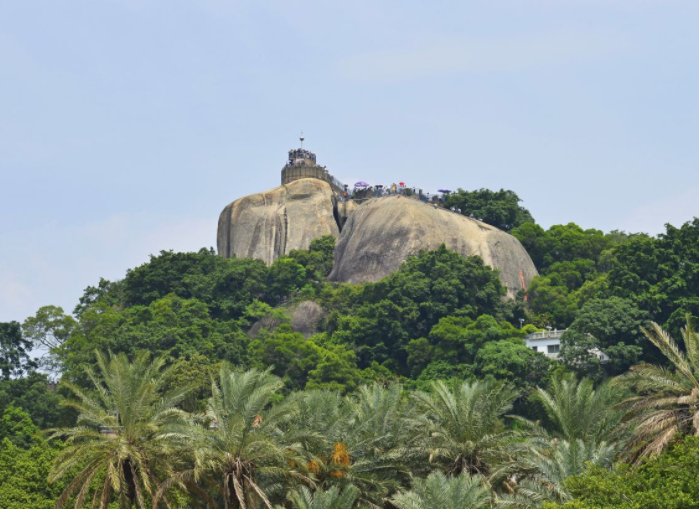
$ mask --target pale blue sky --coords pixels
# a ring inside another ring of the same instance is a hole
[[[313,1],[124,0],[78,1],[0,0],[0,320],[23,319],[42,305],[57,304],[71,310],[84,288],[102,276],[114,280],[161,249],[191,250],[215,244],[217,215],[226,204],[242,195],[275,187],[288,149],[295,147],[302,128],[319,161],[341,179],[388,183],[399,180],[431,190],[441,187],[514,189],[542,226],[573,221],[585,227],[658,233],[666,221],[677,225],[699,214],[699,1],[661,0]]]

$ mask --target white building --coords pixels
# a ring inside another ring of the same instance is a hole
[[[550,358],[557,359],[560,351],[561,336],[567,329],[561,330],[554,330],[532,333],[524,337],[527,346],[533,350],[543,354]],[[610,360],[602,351],[597,348],[593,348],[588,351],[600,359],[601,364]]]
[[[539,332],[533,333],[528,335],[524,338],[527,345],[531,349],[554,359],[557,359],[560,349],[560,338],[565,330],[559,330]]]

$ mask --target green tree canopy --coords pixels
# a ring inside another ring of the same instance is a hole
[[[622,232],[614,231],[607,234],[595,229],[584,229],[573,223],[565,225],[555,225],[546,230],[537,225],[525,224],[511,232],[520,240],[529,253],[541,274],[530,282],[528,291],[530,308],[536,314],[539,325],[548,325],[564,328],[571,325],[579,308],[590,298],[609,296],[605,274],[613,266],[615,249],[632,237]]]
[[[20,324],[13,320],[12,322],[0,323],[0,378],[6,380],[12,377],[20,376],[28,370],[33,368],[37,365],[30,357],[28,352],[31,350],[31,342],[23,336]]]
[[[60,449],[39,438],[27,449],[14,444],[9,438],[0,441],[0,506],[4,509],[53,509],[57,500],[65,488],[65,482],[48,483],[47,478],[52,464]]]
[[[608,276],[610,289],[614,294],[631,299],[642,309],[648,312],[653,320],[668,327],[676,335],[685,322],[686,312],[699,318],[699,218],[695,218],[678,228],[668,224],[665,232],[656,238],[641,236],[636,236],[614,250],[615,263]]]
[[[630,300],[617,297],[611,297],[606,299],[595,298],[588,301],[579,311],[569,329],[563,335],[561,342],[561,355],[564,360],[579,371],[590,374],[594,373],[599,362],[591,350],[597,347],[609,357],[609,362],[604,365],[606,372],[613,375],[620,374],[641,360],[657,360],[657,350],[644,336],[641,329],[648,326],[648,314],[640,309]]]
[[[553,225],[547,231],[538,225],[526,224],[513,230],[512,235],[519,239],[527,250],[538,269],[545,274],[549,267],[558,262],[574,262],[579,259],[596,261],[603,252],[625,239],[625,235],[615,232],[605,235],[602,231],[594,229],[584,229],[572,222],[565,225]]]
[[[334,250],[336,239],[333,235],[328,235],[312,240],[308,250],[293,250],[288,254],[288,258],[292,258],[304,268],[309,283],[317,284],[323,281],[330,273],[332,269],[334,256]]]
[[[509,382],[514,386],[520,389],[532,389],[546,380],[555,365],[555,361],[529,348],[521,338],[512,340],[503,340],[488,342],[479,350],[474,363],[474,372],[478,378],[499,380]]]
[[[433,326],[442,318],[451,315],[456,315],[474,318],[483,314],[498,316],[503,308],[502,297],[505,293],[496,271],[486,266],[479,257],[466,258],[441,246],[436,251],[422,252],[417,256],[409,257],[399,270],[381,281],[363,285],[360,290],[346,294],[330,302],[331,307],[342,307],[343,313],[336,312],[328,319],[332,342],[348,345],[356,351],[360,368],[366,368],[373,362],[386,363],[396,371],[405,372],[407,364],[407,346],[410,340],[428,335]]]
[[[26,376],[8,380],[0,380],[0,413],[10,406],[20,407],[29,414],[33,422],[42,429],[57,427],[68,424],[72,418],[72,411],[61,404],[63,398],[60,390],[49,390],[49,380],[47,375],[31,370]]]
[[[16,446],[28,449],[34,442],[39,432],[39,428],[33,423],[29,414],[20,408],[11,405],[6,407],[0,419],[0,441],[7,439]]]
[[[76,331],[57,351],[67,375],[81,377],[81,365],[90,363],[95,349],[117,353],[134,354],[142,349],[154,355],[174,359],[197,354],[213,359],[238,363],[245,362],[247,337],[237,322],[216,320],[210,316],[210,308],[202,302],[195,299],[186,299],[170,294],[147,305],[132,306],[122,310],[118,308],[92,309],[85,312]]]
[[[512,438],[512,433],[506,429],[502,418],[512,407],[514,401],[518,395],[517,391],[510,385],[485,381],[466,382],[454,381],[452,388],[443,382],[433,382],[429,392],[419,391],[413,395],[416,403],[415,422],[416,428],[422,431],[420,440],[414,445],[423,450],[433,463],[444,471],[454,475],[464,473],[488,476],[492,474],[496,467],[508,462],[508,444]]]
[[[569,478],[565,485],[575,499],[563,505],[545,504],[543,509],[553,509],[559,507],[567,509],[604,509],[608,508],[625,509],[699,509],[699,478],[696,474],[699,469],[699,437],[682,437],[667,452],[643,464],[636,470],[622,464],[612,470],[600,467],[594,467],[584,475]]]
[[[23,323],[22,327],[25,337],[30,340],[36,345],[51,349],[58,347],[71,335],[77,323],[71,316],[65,314],[61,307],[53,306],[43,306],[37,312],[35,316],[27,318]]]
[[[446,201],[446,206],[460,209],[462,214],[484,222],[505,231],[509,231],[526,223],[535,223],[530,211],[520,205],[521,200],[514,191],[501,189],[497,191],[485,189],[470,191],[459,189],[449,195]]]
[[[120,286],[123,297],[123,304],[128,306],[139,305],[147,305],[172,293],[183,299],[196,299],[209,306],[212,316],[218,318],[239,318],[250,303],[256,298],[263,300],[267,298],[267,281],[269,270],[262,261],[250,259],[228,259],[217,256],[213,250],[203,249],[196,253],[177,253],[170,251],[163,251],[157,256],[152,256],[149,262],[128,271]]]

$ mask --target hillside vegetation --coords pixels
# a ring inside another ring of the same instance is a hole
[[[575,223],[542,229],[508,192],[499,192],[507,206],[484,209],[465,191],[452,197],[469,215],[498,218],[524,244],[541,274],[515,300],[507,299],[498,275],[478,257],[465,258],[443,247],[409,258],[398,271],[376,283],[332,284],[325,281],[332,268],[334,237],[317,238],[307,250],[294,251],[269,266],[258,260],[221,258],[208,248],[190,253],[161,252],[117,281],[102,280],[86,289],[72,313],[48,304],[23,322],[0,323],[0,508],[51,508],[56,502],[88,507],[364,508],[595,507],[699,507],[699,486],[689,473],[699,468],[698,416],[699,340],[691,325],[699,316],[699,218],[657,236],[580,229]],[[523,336],[546,327],[565,329],[559,363],[528,348]],[[605,364],[589,352],[596,346],[610,358]],[[43,357],[30,358],[29,350],[40,347]],[[47,383],[60,378],[57,391]]]

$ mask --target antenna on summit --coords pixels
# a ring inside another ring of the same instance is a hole
[[[301,131],[301,134],[299,139],[300,139],[301,144],[301,148],[303,148],[303,142],[305,139],[304,134],[303,136],[303,131]]]

